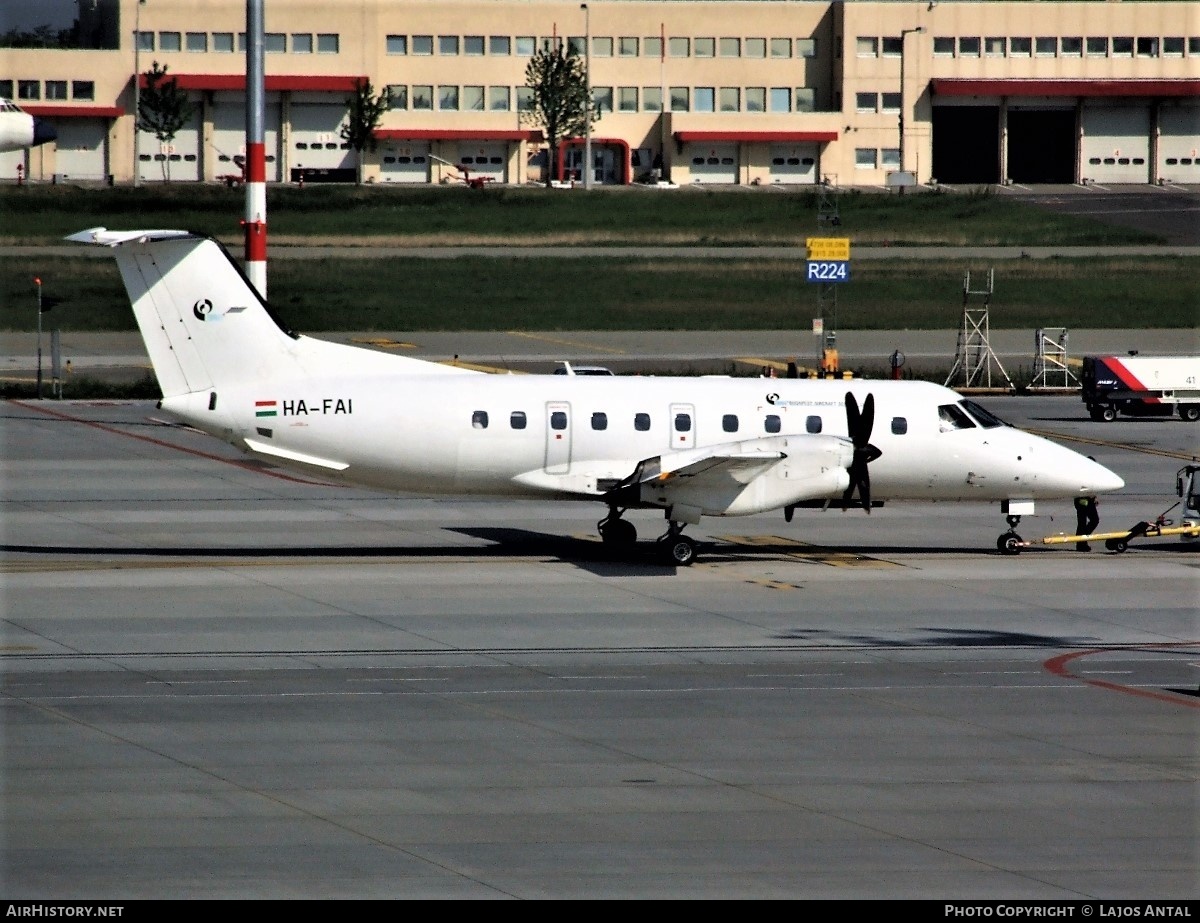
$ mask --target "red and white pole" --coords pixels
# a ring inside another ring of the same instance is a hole
[[[245,264],[247,277],[265,301],[267,295],[267,278],[266,165],[264,135],[265,84],[264,75],[264,25],[263,0],[247,0],[247,52],[246,115],[245,216],[242,223],[245,235]]]

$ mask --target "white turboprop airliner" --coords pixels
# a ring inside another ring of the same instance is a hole
[[[926,382],[487,374],[297,335],[280,323],[225,249],[211,238],[174,230],[110,231],[99,227],[70,236],[69,240],[112,247],[163,395],[159,408],[181,422],[218,437],[259,459],[321,475],[328,480],[394,491],[597,500],[609,508],[597,527],[604,543],[633,550],[637,531],[621,514],[632,508],[662,508],[668,525],[658,545],[669,561],[683,566],[695,560],[696,544],[681,529],[707,516],[737,516],[783,508],[789,521],[796,506],[853,505],[867,509],[885,499],[1000,501],[1010,528],[996,543],[1001,552],[1018,553],[1016,523],[1041,499],[1062,499],[1119,490],[1125,482],[1102,465],[1048,440],[1013,428],[950,389]]]
[[[0,98],[0,153],[26,149],[56,139],[56,131],[50,123],[25,112],[11,100]]]

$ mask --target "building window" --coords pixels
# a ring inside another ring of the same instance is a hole
[[[690,49],[690,40],[685,37],[671,37],[668,44],[669,50],[670,57],[688,57]]]
[[[815,112],[815,90],[812,88],[800,87],[795,89],[795,95],[794,112]]]
[[[386,88],[387,99],[389,108],[395,110],[407,110],[408,106],[408,89],[407,85],[388,85]]]
[[[508,86],[491,86],[488,91],[488,107],[490,111],[506,111],[510,110],[511,91]]]
[[[1057,37],[1049,36],[1035,37],[1034,43],[1035,55],[1041,57],[1052,57],[1056,55],[1058,50],[1058,44]]]
[[[1001,57],[1005,56],[1007,45],[1006,37],[987,37],[984,41],[985,54],[990,57]]]
[[[245,54],[247,50],[246,37],[246,32],[239,32],[237,35],[237,52],[240,54]]]
[[[612,87],[592,87],[592,94],[593,104],[599,113],[613,112],[613,91]]]
[[[719,107],[721,112],[739,112],[741,107],[740,91],[739,87],[721,87],[719,93]]]
[[[887,113],[899,113],[901,106],[901,93],[897,92],[886,92],[881,94],[881,102],[880,111]]]
[[[233,53],[234,49],[233,33],[223,32],[217,32],[212,34],[212,43],[214,52],[225,53]]]
[[[935,56],[954,56],[955,41],[953,37],[939,36],[935,36],[933,40],[933,52]]]
[[[447,36],[443,35],[438,37],[438,55],[459,55],[459,36]]]
[[[431,85],[413,85],[411,88],[411,108],[414,110],[433,110],[433,89]]]
[[[1061,52],[1063,56],[1078,57],[1082,57],[1082,37],[1063,37],[1061,40]]]
[[[293,33],[291,36],[291,51],[295,54],[313,54],[313,37],[311,33]]]
[[[1032,50],[1032,40],[1028,37],[1011,37],[1009,44],[1010,56],[1015,57],[1030,57]]]
[[[621,57],[634,57],[638,55],[639,51],[639,39],[636,37],[620,37],[618,43],[618,52]]]
[[[634,112],[638,111],[638,87],[618,87],[618,110],[624,112]]]
[[[159,50],[163,52],[179,52],[181,49],[181,33],[177,32],[159,32]]]
[[[711,58],[715,56],[715,38],[709,37],[699,37],[694,40],[694,56],[698,58]]]
[[[581,57],[585,57],[585,37],[581,36],[572,36],[567,39],[567,44],[569,52]]]
[[[188,52],[207,52],[208,48],[208,35],[204,32],[187,32],[185,39],[185,47]]]
[[[286,35],[283,33],[264,33],[264,53],[286,53]]]
[[[855,153],[855,166],[859,169],[876,169],[878,152],[876,148],[856,148]]]
[[[878,57],[878,38],[873,36],[865,37],[860,36],[856,40],[856,53],[858,57]]]
[[[539,41],[539,47],[545,51],[557,51],[562,47],[563,41],[562,37],[552,36],[542,36]]]
[[[320,54],[338,54],[340,46],[340,39],[338,34],[332,33],[326,33],[317,35],[317,52]]]
[[[1133,47],[1134,43],[1132,37],[1114,37],[1112,40],[1112,55],[1115,57],[1131,57],[1133,53]]]
[[[511,39],[507,36],[489,36],[489,55],[502,56],[507,56],[511,54]]]
[[[462,88],[462,109],[465,111],[485,111],[484,98],[484,86],[469,85]]]
[[[881,47],[882,55],[886,57],[900,57],[903,53],[903,38],[900,36],[886,36],[881,39]]]
[[[517,110],[521,112],[532,111],[533,107],[533,92],[532,88],[522,86],[516,88],[516,98]]]
[[[689,93],[687,87],[670,87],[670,111],[675,112],[687,112],[689,105]]]
[[[746,38],[743,45],[743,56],[749,58],[766,58],[766,38]]]
[[[1184,41],[1183,37],[1164,37],[1162,43],[1162,50],[1163,56],[1170,57],[1182,57],[1184,52]]]
[[[878,95],[875,93],[856,93],[856,111],[873,113],[877,111],[877,105]]]
[[[32,80],[18,80],[18,98],[24,100],[37,100],[41,98],[41,88],[40,81]]]
[[[960,37],[958,43],[958,53],[960,57],[979,57],[981,52],[981,43],[979,37]]]
[[[741,39],[734,37],[724,37],[719,40],[719,53],[721,57],[740,57],[741,53]]]
[[[769,91],[769,111],[785,113],[791,111],[791,88],[785,87],[772,87]]]
[[[11,99],[15,97],[13,91],[13,81],[5,79],[6,80],[0,80],[0,97]]]
[[[47,80],[45,83],[45,98],[48,100],[63,100],[67,99],[67,81]]]
[[[881,166],[885,169],[900,170],[900,152],[898,148],[885,148],[881,150]]]
[[[143,31],[138,33],[137,37],[138,49],[143,52],[155,50],[155,34],[152,32],[147,32]]]
[[[657,36],[649,36],[642,39],[643,54],[648,57],[657,57],[661,58],[663,55],[663,45],[661,37]]]
[[[815,39],[798,38],[795,42],[795,56],[799,58],[811,58],[816,57],[817,52]]]
[[[696,87],[693,94],[694,102],[694,111],[699,112],[715,112],[715,90],[711,87]]]
[[[459,87],[452,85],[440,85],[438,88],[438,109],[442,111],[457,111],[459,108]]]
[[[1200,37],[1188,37],[1188,56],[1196,56],[1200,55]]]
[[[790,58],[792,55],[792,44],[790,38],[771,38],[769,48],[771,58]]]
[[[661,112],[663,108],[662,89],[659,87],[642,87],[642,111],[647,112]]]
[[[1108,36],[1090,36],[1086,38],[1086,52],[1088,56],[1095,56],[1104,57],[1108,55]]]
[[[613,37],[593,37],[592,42],[592,55],[598,57],[609,57],[613,56]]]
[[[747,87],[745,90],[745,112],[766,112],[766,87]]]
[[[72,98],[76,100],[82,100],[91,101],[95,99],[95,90],[93,81],[72,81]]]
[[[463,38],[463,54],[470,56],[482,56],[484,53],[484,36],[472,36],[470,35]]]
[[[1157,57],[1159,53],[1159,41],[1157,37],[1139,37],[1136,41],[1136,48],[1137,56],[1142,57]]]
[[[532,56],[536,50],[536,38],[532,36],[518,36],[516,39],[516,54],[519,56]]]
[[[388,55],[406,55],[408,50],[408,37],[405,35],[387,35],[385,48]],[[292,45],[295,46],[294,40]]]
[[[423,56],[432,55],[433,51],[433,37],[430,35],[412,35],[410,54]]]

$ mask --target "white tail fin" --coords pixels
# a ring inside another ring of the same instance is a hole
[[[271,311],[226,250],[213,239],[183,231],[167,230],[114,232],[98,227],[66,238],[72,241],[115,247],[118,266],[164,397],[207,391],[226,386],[351,371],[394,374],[453,373],[466,371],[408,358],[298,336],[287,329]]]

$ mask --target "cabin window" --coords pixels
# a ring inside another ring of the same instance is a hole
[[[635,415],[634,422],[635,430],[644,432],[650,430],[651,421],[649,413],[636,413]]]
[[[603,412],[594,412],[591,417],[591,425],[593,430],[597,430],[599,431],[606,430],[608,425],[607,414]]]
[[[823,422],[821,417],[817,415],[811,415],[806,417],[806,432],[813,434],[820,433],[822,432]]]
[[[961,429],[975,428],[975,422],[956,404],[940,405],[938,409],[940,432],[948,432]]]
[[[770,414],[765,416],[764,425],[765,431],[769,433],[779,433],[781,430],[781,419],[779,415]]]
[[[488,412],[481,410],[475,410],[472,415],[472,426],[477,429],[486,429],[488,426]]]
[[[891,432],[896,435],[903,435],[907,433],[908,426],[907,419],[903,417],[893,417],[891,421]]]
[[[674,427],[677,432],[690,432],[692,427],[691,415],[687,413],[676,413],[674,420]]]
[[[725,432],[734,433],[738,431],[739,425],[739,421],[737,415],[733,414],[725,414],[722,419],[722,427]]]
[[[527,426],[527,420],[526,413],[521,411],[513,411],[510,416],[510,425],[513,430],[524,430]]]
[[[563,411],[553,411],[550,416],[550,425],[553,430],[561,431],[567,429],[567,414]]]

